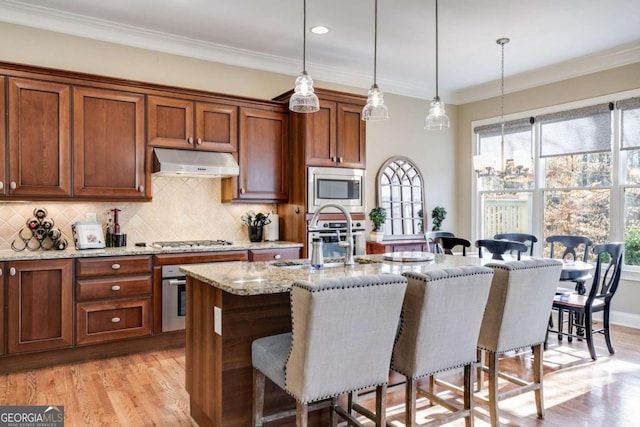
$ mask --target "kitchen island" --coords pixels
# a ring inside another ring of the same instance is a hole
[[[186,387],[190,397],[191,414],[200,426],[232,426],[245,427],[251,425],[252,380],[251,343],[256,338],[291,331],[289,291],[295,280],[307,280],[312,282],[331,277],[374,274],[401,274],[406,271],[423,272],[438,269],[485,263],[492,260],[468,257],[436,255],[434,260],[425,262],[402,262],[385,260],[383,255],[356,256],[356,265],[350,268],[326,265],[324,270],[312,270],[301,260],[286,262],[240,262],[188,265],[180,267],[187,277],[186,360]],[[265,396],[265,414],[274,408],[291,407],[293,399],[267,380]],[[310,416],[310,425],[327,425],[328,414],[317,413]],[[272,425],[296,425],[293,417]]]

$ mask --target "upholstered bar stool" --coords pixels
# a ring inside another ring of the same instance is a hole
[[[331,425],[337,425],[337,414],[359,425],[351,410],[346,410],[338,405],[337,396],[368,387],[376,387],[376,405],[375,413],[355,404],[353,410],[374,419],[376,426],[384,426],[386,421],[386,391],[391,355],[400,319],[400,315],[407,281],[404,277],[396,275],[371,275],[335,278],[313,283],[302,281],[295,282],[291,290],[292,332],[258,339],[252,343],[252,358],[254,377],[253,417],[255,426],[260,426],[265,422],[296,415],[296,426],[307,426],[308,410],[314,409],[312,403],[322,401],[319,406],[331,406]],[[294,397],[297,409],[276,414],[263,415],[265,376]]]
[[[403,273],[409,279],[403,305],[401,328],[393,352],[391,368],[407,378],[405,396],[405,426],[416,426],[416,400],[418,396],[427,397],[431,402],[441,404],[452,412],[445,417],[439,417],[424,425],[439,425],[465,416],[466,426],[473,426],[473,391],[472,387],[474,374],[473,365],[476,361],[476,345],[493,275],[493,269],[475,266],[448,269],[426,273]],[[434,393],[434,383],[430,381],[429,391],[424,390],[418,386],[418,379],[441,372],[464,366],[464,401],[462,407],[455,407]]]
[[[499,426],[498,401],[534,390],[538,417],[544,418],[542,355],[549,317],[562,267],[562,263],[558,260],[537,258],[526,260],[486,264],[495,271],[478,341],[478,359],[484,362],[486,357],[487,366],[479,367],[478,389],[482,388],[483,372],[488,372],[488,398],[476,395],[477,400],[489,406],[491,426]],[[532,381],[515,377],[499,370],[498,361],[499,355],[531,347],[533,352],[532,371]],[[507,380],[518,387],[499,393],[498,378]]]

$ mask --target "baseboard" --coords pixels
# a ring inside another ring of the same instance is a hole
[[[622,326],[640,329],[640,315],[623,312],[616,311],[612,311],[610,321],[614,324]],[[602,319],[601,314],[602,313],[598,313],[598,317],[594,316],[600,320]]]

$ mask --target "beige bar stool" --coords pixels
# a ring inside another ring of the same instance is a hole
[[[452,412],[445,417],[439,417],[423,425],[439,425],[464,417],[467,426],[473,425],[473,389],[474,365],[476,361],[476,345],[493,275],[493,269],[478,266],[447,269],[424,274],[418,273],[403,273],[408,280],[408,284],[403,306],[401,327],[393,352],[391,369],[406,376],[405,409],[405,426],[416,426],[416,400],[418,396],[426,397],[433,403],[440,404]],[[462,407],[456,407],[434,393],[434,383],[430,381],[429,391],[423,389],[418,386],[417,379],[441,372],[464,367],[464,397]]]
[[[542,356],[550,313],[563,264],[559,260],[536,258],[526,260],[486,264],[495,271],[478,341],[478,358],[484,362],[486,353],[486,366],[479,367],[478,384],[479,392],[483,384],[483,373],[488,371],[488,394],[486,398],[476,394],[476,400],[489,406],[491,426],[499,426],[498,402],[523,393],[534,391],[538,417],[544,418]],[[532,372],[532,381],[515,377],[499,371],[498,358],[508,352],[529,348],[533,350]],[[499,379],[506,380],[518,387],[500,390]]]
[[[370,387],[376,387],[376,406],[375,413],[356,405],[353,409],[375,421],[376,426],[384,426],[386,422],[386,392],[391,355],[400,319],[400,314],[406,286],[406,278],[396,275],[367,275],[328,279],[313,283],[302,281],[295,282],[291,290],[292,332],[258,339],[252,343],[252,358],[254,377],[253,418],[255,426],[292,415],[296,415],[296,426],[307,426],[308,410],[314,409],[312,403],[322,401],[318,406],[331,406],[331,425],[337,425],[337,414],[357,424],[356,416],[338,405],[337,396]],[[269,415],[263,414],[265,376],[294,397],[297,409]]]

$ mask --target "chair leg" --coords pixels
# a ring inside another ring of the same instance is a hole
[[[464,391],[463,395],[464,409],[469,411],[469,415],[465,417],[465,427],[474,427],[474,403],[473,394],[474,372],[474,368],[472,364],[469,364],[464,367]]]
[[[406,377],[405,394],[405,426],[412,427],[416,426],[416,405],[417,381],[418,380]]]
[[[540,386],[534,391],[537,410],[538,417],[541,419],[545,417],[545,413],[543,395],[543,354],[542,345],[540,344],[533,347],[533,383]]]
[[[260,371],[254,368],[253,371],[253,400],[252,405],[253,425],[256,427],[262,426],[263,411],[264,403],[265,379],[265,375]]]
[[[498,354],[492,351],[487,351],[489,373],[488,376],[488,393],[489,407],[491,426],[494,427],[498,427],[499,425],[498,391]]]
[[[308,404],[304,403],[296,402],[296,427],[307,427],[308,423]]]
[[[337,407],[338,401],[337,397],[335,397],[331,399],[331,405],[330,422],[330,426],[333,427],[337,427],[337,421],[338,417],[335,409],[336,405]]]
[[[482,389],[484,378],[484,374],[483,367],[485,366],[485,362],[484,351],[478,348],[477,351],[477,358],[478,364],[476,370],[476,392],[480,392]]]
[[[593,333],[592,314],[589,309],[584,314],[584,322],[585,332],[587,343],[588,349],[590,353],[592,360],[597,360],[597,356],[595,351],[593,339]]]
[[[387,384],[380,385],[376,389],[376,404],[375,425],[383,427],[386,426],[386,412],[387,388]]]
[[[558,309],[558,340],[561,341],[562,341],[563,337],[562,330],[563,332],[563,311],[562,309]]]
[[[609,353],[612,355],[615,353],[611,342],[610,331],[610,312],[608,307],[606,307],[603,313],[604,331],[606,344],[608,348]]]

